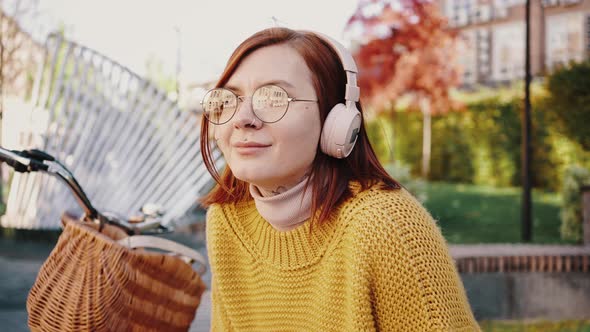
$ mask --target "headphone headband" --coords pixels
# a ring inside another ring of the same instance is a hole
[[[337,41],[323,34],[310,31],[301,31],[299,32],[312,34],[327,43],[339,58],[345,72],[347,81],[345,88],[345,103],[339,103],[333,106],[329,112],[324,122],[320,141],[321,151],[328,155],[339,159],[346,158],[352,151],[356,143],[362,124],[362,118],[361,114],[357,108],[356,103],[359,99],[360,91],[356,81],[357,67],[353,57],[349,51],[341,44]]]
[[[352,55],[343,45],[334,39],[324,34],[317,32],[303,30],[299,32],[312,33],[323,40],[330,45],[339,58],[346,73],[347,82],[346,86],[345,97],[348,106],[350,106],[359,100],[360,94],[360,90],[357,84],[356,75],[358,71],[356,64]]]
[[[334,39],[322,33],[309,31],[304,31],[307,32],[312,33],[316,35],[328,43],[334,50],[338,55],[342,63],[344,70],[348,72],[358,73],[357,67],[353,57],[347,49],[340,43]]]

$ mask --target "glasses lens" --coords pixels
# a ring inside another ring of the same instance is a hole
[[[215,124],[222,124],[230,120],[236,110],[237,104],[237,97],[229,90],[221,88],[217,88],[209,91],[207,93],[204,97],[202,103],[203,110],[206,117],[209,121]]]
[[[265,122],[275,122],[280,120],[286,112],[289,103],[288,98],[289,98],[287,92],[279,86],[271,85],[267,85],[259,88],[255,91],[252,97],[252,107],[254,112],[259,119]]]

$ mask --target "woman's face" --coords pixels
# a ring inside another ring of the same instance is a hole
[[[314,100],[318,98],[312,84],[312,74],[301,56],[289,46],[283,44],[264,47],[252,53],[244,59],[225,86],[239,96],[245,96],[231,120],[225,124],[213,126],[215,139],[235,177],[269,191],[277,191],[282,187],[289,188],[300,182],[309,171],[316,154],[321,130],[318,102],[293,101],[289,103],[288,110],[282,119],[273,123],[264,123],[254,115],[250,98],[257,88],[271,83],[282,87],[291,98]]]

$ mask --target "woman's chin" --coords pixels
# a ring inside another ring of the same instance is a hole
[[[241,169],[233,171],[232,172],[236,178],[240,180],[245,182],[254,184],[265,183],[268,179],[265,171],[260,168],[254,169]]]

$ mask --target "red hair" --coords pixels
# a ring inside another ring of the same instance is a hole
[[[328,43],[311,32],[300,32],[284,28],[270,28],[256,33],[240,44],[231,56],[216,86],[223,87],[228,81],[243,60],[254,51],[267,46],[285,44],[294,49],[304,60],[312,74],[312,82],[317,96],[322,127],[331,108],[338,103],[344,102],[346,75],[339,57]],[[352,195],[348,186],[350,180],[359,181],[362,191],[379,182],[387,189],[398,189],[402,186],[386,172],[378,160],[368,140],[363,119],[360,132],[355,147],[346,159],[337,159],[322,153],[318,142],[317,153],[312,165],[311,173],[307,185],[312,185],[312,216],[317,216],[316,212],[320,211],[318,222],[326,221],[331,210],[343,200]],[[206,166],[218,185],[200,201],[206,206],[217,203],[233,203],[251,199],[247,183],[235,178],[228,166],[220,176],[212,157],[208,122],[203,116],[201,127],[201,152]],[[357,108],[362,112],[361,104],[357,102]]]

